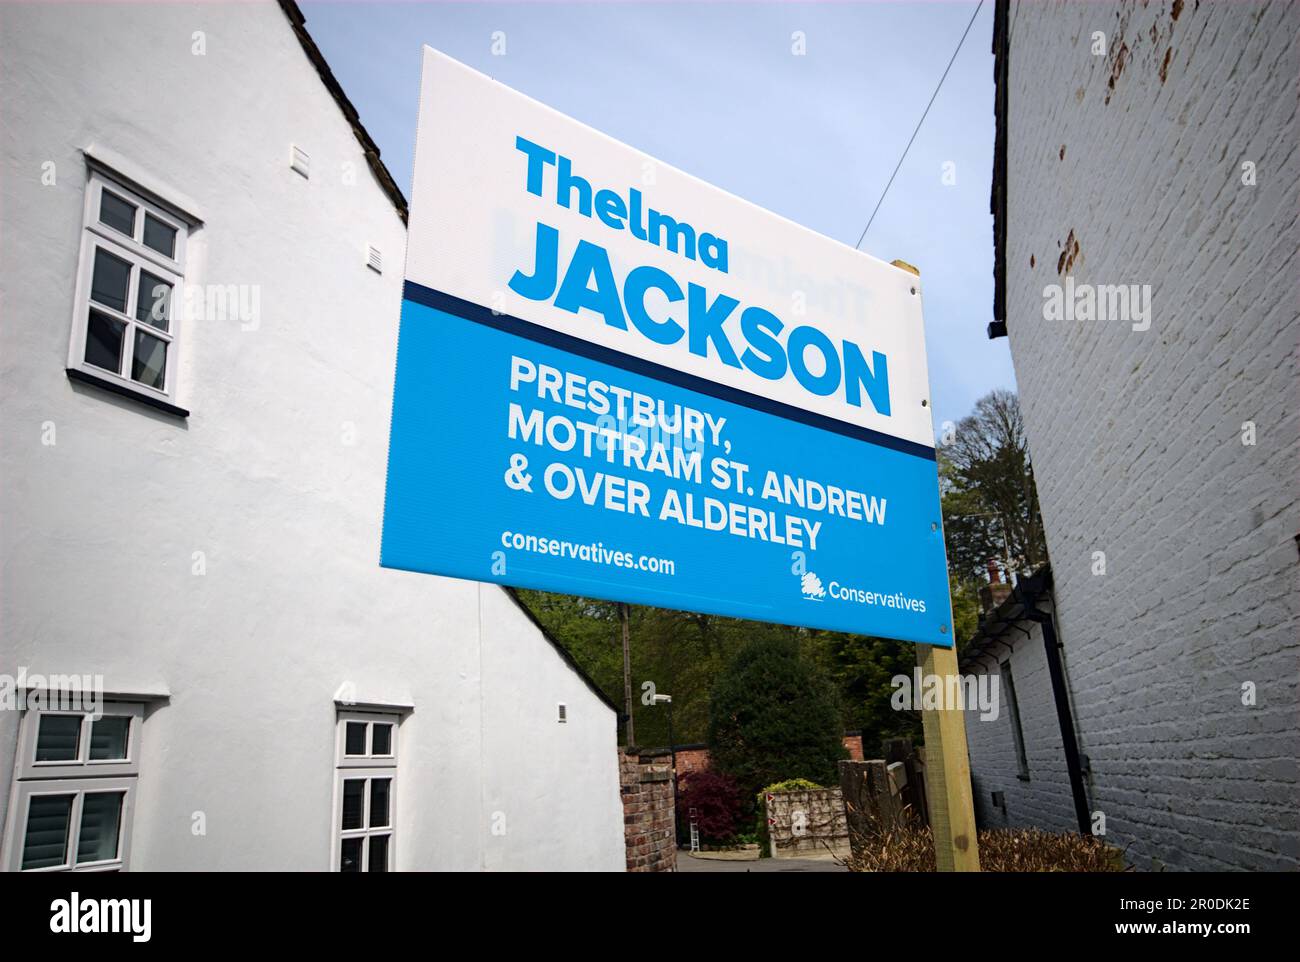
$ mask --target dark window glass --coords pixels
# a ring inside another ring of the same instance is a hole
[[[100,312],[92,309],[89,318],[86,344],[85,359],[86,363],[120,374],[125,323]]]
[[[389,836],[385,835],[371,836],[369,840],[368,867],[368,872],[388,872],[388,848]]]
[[[89,760],[123,760],[127,758],[128,739],[130,718],[126,716],[104,716],[92,724]]]
[[[393,725],[377,723],[372,727],[372,755],[383,756],[391,755],[391,737]]]
[[[145,385],[160,390],[164,389],[167,343],[137,328],[132,363],[132,378]]]
[[[346,779],[344,783],[341,826],[343,830],[359,829],[363,827],[363,816],[365,779]]]
[[[389,816],[390,778],[373,778],[371,782],[369,824],[369,828],[389,827]]]
[[[1023,732],[1014,682],[1010,662],[1001,662],[1001,674],[1006,703],[1010,711],[1013,742],[1018,768],[1018,777],[1022,780],[1028,780],[1030,775],[1024,741]]]
[[[366,752],[366,722],[346,722],[345,754],[351,756],[364,756]]]
[[[76,761],[78,757],[79,739],[82,720],[81,715],[53,715],[48,714],[40,716],[35,757],[35,761],[42,762]]]
[[[141,270],[137,294],[136,315],[137,320],[164,331],[169,330],[169,324],[172,289],[171,284],[147,272]]]
[[[100,222],[130,237],[134,236],[134,220],[137,208],[132,204],[107,190],[103,190],[101,194],[101,207],[99,217]]]
[[[124,792],[89,792],[84,796],[77,850],[77,863],[112,860],[118,857],[118,848]]]
[[[24,835],[22,865],[23,870],[60,866],[66,863],[71,810],[74,796],[69,794],[53,796],[45,795],[30,797],[27,823]]]
[[[361,872],[362,846],[364,838],[343,838],[341,848],[341,858],[340,871],[345,872]]]
[[[96,248],[92,281],[91,298],[96,302],[125,314],[130,276],[130,264],[100,248]]]
[[[143,244],[171,258],[175,257],[175,249],[176,229],[159,220],[146,212],[144,221]]]

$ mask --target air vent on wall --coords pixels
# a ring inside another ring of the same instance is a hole
[[[310,160],[309,155],[300,147],[296,145],[291,145],[291,156],[290,158],[291,168],[305,178],[309,178]]]
[[[559,703],[557,706],[557,719],[558,723],[567,723],[567,705],[563,703]]]
[[[376,272],[382,274],[382,255],[380,251],[374,247],[368,247],[367,266]]]

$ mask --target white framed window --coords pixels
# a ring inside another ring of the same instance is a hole
[[[88,778],[84,779],[45,779],[19,782],[15,799],[17,823],[23,827],[15,849],[15,869],[21,871],[123,871],[127,866],[135,778]]]
[[[398,725],[401,718],[396,714],[361,712],[339,712],[336,730],[336,776],[335,780],[333,870],[344,872],[392,872],[395,861]]]
[[[176,406],[176,379],[189,225],[171,211],[93,167],[88,178],[68,367],[69,372],[100,383],[120,393],[130,393],[167,406]]]
[[[84,711],[50,709],[26,711],[20,726],[18,754],[10,811],[6,868],[17,871],[118,871],[128,869],[134,794],[139,772],[139,735],[143,717],[143,704],[111,702],[103,704],[99,715]]]

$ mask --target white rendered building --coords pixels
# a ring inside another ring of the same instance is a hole
[[[286,4],[5,4],[0,11],[0,684],[0,760],[4,869],[623,870],[624,857],[617,749],[617,712],[509,593],[495,587],[379,568],[378,554],[405,238],[405,202],[304,27],[296,5]],[[31,695],[75,688],[81,678],[104,698],[84,712],[43,711]]]

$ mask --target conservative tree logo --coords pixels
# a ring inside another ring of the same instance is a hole
[[[821,582],[817,575],[813,572],[809,571],[802,576],[801,583],[801,588],[803,595],[806,600],[814,600],[819,601],[823,599],[825,595],[825,591]]]

